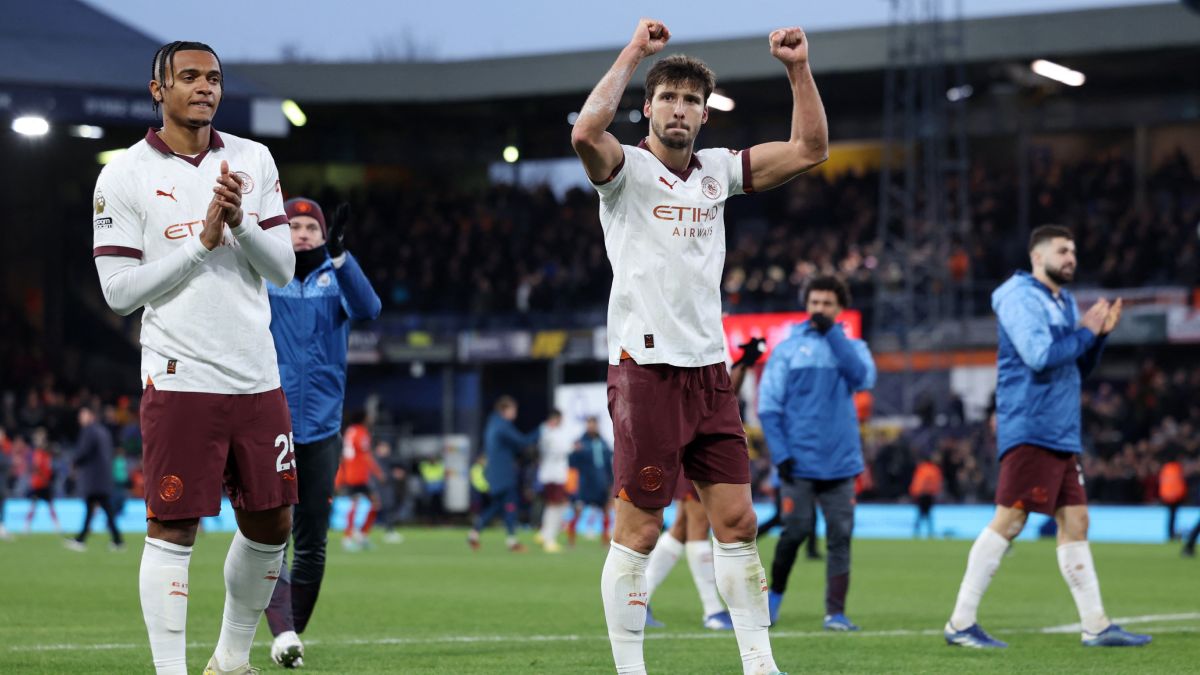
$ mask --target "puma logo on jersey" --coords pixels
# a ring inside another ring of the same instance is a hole
[[[170,192],[166,192],[158,189],[156,189],[156,196],[161,196],[169,198],[177,203],[177,200],[174,196],[174,192],[176,188],[173,186]]]
[[[660,176],[658,180],[669,188],[673,190],[674,186],[679,181],[677,180],[673,182],[669,182],[664,178]]]

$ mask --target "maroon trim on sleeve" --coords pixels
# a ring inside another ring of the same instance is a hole
[[[754,192],[750,155],[750,148],[746,148],[740,152],[742,169],[743,192],[748,194]]]
[[[259,226],[264,230],[266,230],[281,224],[287,224],[290,222],[288,216],[285,214],[281,214],[264,220],[259,220]]]
[[[626,160],[623,154],[621,161],[608,177],[602,181],[595,183],[595,185],[604,185],[609,183],[616,178],[622,169],[626,161]]]
[[[112,256],[127,257],[141,260],[143,257],[143,251],[134,248],[119,246],[101,246],[93,248],[93,258],[104,256]]]

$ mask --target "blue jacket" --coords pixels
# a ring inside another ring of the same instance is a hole
[[[773,462],[778,465],[790,458],[795,460],[793,477],[816,480],[844,479],[858,475],[864,468],[857,414],[853,399],[854,392],[873,388],[876,377],[875,365],[865,342],[847,338],[840,325],[835,325],[823,336],[806,321],[794,327],[789,337],[775,347],[765,367],[759,393],[758,413]]]
[[[113,441],[110,431],[102,424],[97,422],[81,429],[78,440],[74,463],[77,479],[77,489],[80,496],[85,497],[93,495],[110,495],[113,490]]]
[[[498,413],[493,412],[489,418],[484,433],[484,449],[487,460],[485,475],[489,485],[489,494],[498,494],[518,487],[519,475],[518,460],[525,448],[538,442],[540,435],[540,427],[527,434],[522,434],[511,421],[507,420]]]
[[[613,451],[601,436],[590,436],[585,432],[579,439],[580,448],[570,455],[570,465],[578,470],[578,498],[583,501],[592,502],[602,502],[608,498],[613,482]]]
[[[992,306],[998,319],[997,442],[999,457],[1018,444],[1031,444],[1053,450],[1078,453],[1082,450],[1080,397],[1081,381],[1097,366],[1105,341],[1090,330],[1078,326],[1079,309],[1070,291],[1061,289],[1057,300],[1048,288],[1027,272],[1019,271],[992,293]]]
[[[347,252],[344,264],[337,270],[328,258],[304,279],[294,278],[282,289],[267,282],[272,315],[270,327],[275,343],[282,386],[287,399],[292,421],[294,443],[309,443],[329,437],[340,431],[345,388],[348,338],[351,320],[375,319],[380,314],[381,302],[353,256]]]

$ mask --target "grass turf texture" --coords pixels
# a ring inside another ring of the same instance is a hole
[[[599,575],[606,549],[588,540],[560,555],[508,553],[498,531],[485,532],[483,551],[470,553],[459,530],[408,530],[405,542],[358,553],[343,552],[336,535],[331,536],[328,571],[317,611],[304,637],[308,646],[304,673],[611,673],[612,665],[599,594]],[[996,672],[1186,672],[1200,664],[1199,620],[1158,620],[1127,626],[1156,636],[1153,645],[1138,649],[1084,649],[1076,633],[1044,634],[1038,629],[1078,621],[1072,599],[1058,572],[1053,542],[1019,543],[1003,563],[981,608],[982,625],[1012,646],[999,653],[946,647],[939,632],[953,605],[970,541],[856,541],[848,614],[865,629],[861,634],[821,633],[824,563],[799,560],[772,641],[778,663],[789,672]],[[36,535],[0,543],[0,673],[149,673],[153,671],[137,595],[140,536],[123,553],[108,553],[106,536],[94,535],[87,553],[65,551],[57,537]],[[1176,545],[1093,545],[1107,610],[1112,617],[1200,612],[1199,561],[1181,559]],[[700,606],[684,559],[653,598],[654,614],[669,627],[648,632],[645,653],[652,673],[741,673],[734,635],[700,628]],[[223,599],[222,563],[231,535],[211,532],[200,536],[190,568],[188,672],[200,672],[212,652],[219,629]],[[264,621],[259,628],[251,662],[269,672],[284,672],[269,660],[269,632]],[[768,570],[775,537],[760,542]]]

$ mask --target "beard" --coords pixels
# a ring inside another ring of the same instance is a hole
[[[651,125],[655,135],[664,146],[673,149],[684,149],[690,147],[694,140],[694,136],[688,135],[682,138],[675,136],[669,135],[666,128],[660,128],[655,125]]]
[[[1063,268],[1055,269],[1048,266],[1044,268],[1046,276],[1060,286],[1067,285],[1073,281],[1074,273],[1074,268],[1066,269]]]

